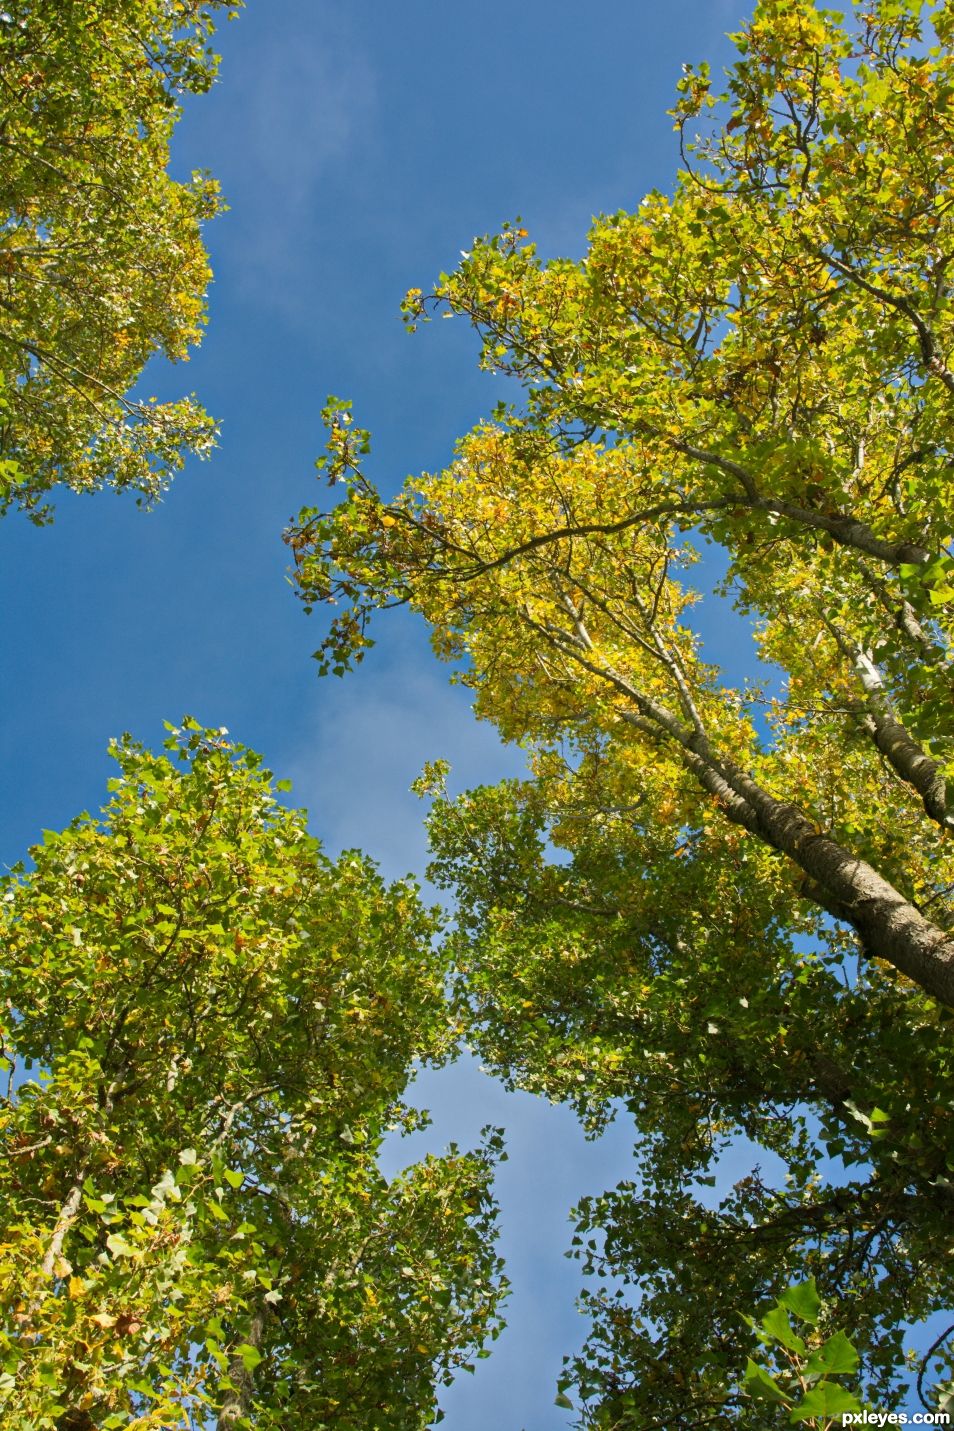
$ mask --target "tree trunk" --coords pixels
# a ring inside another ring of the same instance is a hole
[[[838,920],[848,923],[856,932],[866,955],[887,961],[940,1002],[954,1008],[954,937],[930,921],[869,864],[817,830],[802,810],[771,795],[730,761],[718,760],[699,738],[690,738],[685,761],[702,785],[717,799],[727,817],[793,860],[807,877],[805,894]]]
[[[232,1431],[238,1421],[250,1412],[254,1390],[252,1376],[239,1356],[234,1356],[229,1366],[229,1377],[233,1384],[233,1389],[227,1391],[223,1400],[216,1423],[216,1431]],[[260,1351],[263,1338],[265,1319],[265,1308],[259,1308],[253,1314],[244,1343]]]
[[[42,1261],[41,1270],[46,1278],[53,1278],[57,1260],[62,1254],[65,1239],[79,1211],[82,1194],[82,1188],[86,1173],[85,1167],[76,1178],[61,1206],[53,1232]]]

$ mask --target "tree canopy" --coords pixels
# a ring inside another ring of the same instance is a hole
[[[49,517],[48,493],[56,484],[87,492],[105,487],[134,490],[144,501],[156,498],[188,452],[207,454],[214,438],[215,425],[192,398],[163,403],[129,394],[152,354],[182,361],[200,337],[209,272],[200,226],[221,207],[216,183],[203,173],[179,183],[168,174],[169,143],[182,95],[209,89],[217,63],[207,44],[216,11],[234,15],[240,0],[9,0],[0,16],[0,412],[0,511],[19,506],[38,521]]]
[[[427,1159],[388,1183],[376,1158],[386,1130],[416,1123],[400,1099],[415,1063],[444,1059],[456,1036],[444,996],[445,956],[433,941],[435,922],[408,881],[385,887],[369,861],[352,851],[331,863],[306,832],[303,814],[281,805],[259,757],[189,720],[156,757],[126,738],[113,749],[121,770],[101,819],[82,817],[32,850],[34,868],[16,870],[2,883],[2,1054],[10,1076],[0,1112],[5,1154],[0,1170],[0,1405],[9,1431],[248,1426],[422,1431],[436,1413],[435,1389],[496,1331],[500,1283],[489,1185],[500,1142],[493,1133],[481,1150]]]
[[[331,512],[307,507],[287,534],[303,601],[342,603],[318,654],[322,669],[343,672],[371,644],[366,625],[377,609],[405,603],[427,619],[438,656],[462,663],[479,714],[528,748],[532,777],[436,804],[432,820],[436,876],[458,894],[458,995],[485,1058],[514,1083],[571,1100],[596,1121],[621,1098],[638,1124],[644,1177],[580,1208],[581,1256],[628,1287],[592,1293],[593,1335],[564,1382],[592,1427],[788,1424],[788,1411],[737,1394],[746,1351],[738,1313],[769,1306],[789,1282],[815,1278],[861,1351],[860,1384],[883,1405],[898,1394],[905,1321],[950,1309],[951,1022],[954,994],[951,618],[952,527],[954,6],[910,0],[858,0],[845,16],[801,0],[763,0],[742,32],[724,92],[714,92],[707,69],[686,67],[674,113],[685,161],[671,192],[595,221],[584,260],[543,260],[519,224],[473,244],[456,271],[404,303],[411,327],[437,309],[469,318],[480,334],[484,367],[517,378],[525,394],[463,438],[448,469],[410,480],[395,499],[383,498],[363,469],[370,440],[341,402],[331,403],[328,475],[348,490]],[[750,623],[763,665],[744,686],[728,685],[699,640],[698,602],[716,600],[699,557],[718,551],[726,566],[720,588]],[[783,1159],[784,1179],[752,1174],[713,1210],[701,1193],[718,1155],[739,1133]],[[945,1337],[918,1382],[924,1393],[945,1364]]]

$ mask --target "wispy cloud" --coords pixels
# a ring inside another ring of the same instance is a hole
[[[445,757],[452,765],[455,789],[517,773],[524,767],[520,752],[502,747],[491,726],[474,721],[466,692],[448,685],[446,668],[422,666],[419,652],[405,651],[406,659],[388,663],[387,670],[361,671],[329,691],[325,682],[296,748],[285,755],[280,765],[293,778],[295,802],[309,809],[311,825],[332,854],[343,848],[360,847],[375,857],[388,879],[423,870],[427,858],[423,819],[425,807],[408,789],[427,761]]]
[[[552,1405],[563,1355],[577,1351],[588,1328],[574,1304],[583,1285],[580,1264],[565,1257],[572,1233],[571,1207],[585,1194],[599,1194],[623,1175],[634,1176],[631,1123],[624,1114],[600,1139],[587,1141],[572,1111],[523,1092],[509,1092],[479,1069],[474,1057],[464,1056],[451,1068],[424,1073],[410,1091],[410,1101],[431,1111],[433,1123],[429,1129],[408,1139],[392,1138],[385,1146],[381,1164],[388,1176],[429,1152],[441,1152],[452,1139],[465,1148],[477,1146],[483,1124],[504,1125],[510,1159],[499,1168],[495,1186],[501,1209],[499,1249],[505,1260],[512,1291],[504,1311],[508,1326],[488,1361],[478,1363],[475,1377],[461,1376],[440,1399],[454,1431],[552,1431],[571,1422]]]
[[[238,226],[239,281],[246,295],[251,294],[262,304],[291,314],[302,309],[301,284],[315,264],[315,246],[334,206],[322,193],[330,178],[340,178],[362,142],[375,130],[376,84],[372,63],[359,45],[345,18],[325,4],[315,4],[304,23],[293,29],[260,23],[256,45],[243,47],[227,70],[233,159],[228,190],[233,209],[232,222]]]

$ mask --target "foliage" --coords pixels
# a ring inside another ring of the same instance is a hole
[[[746,1392],[755,1399],[786,1408],[790,1424],[806,1424],[824,1431],[843,1424],[842,1413],[862,1411],[860,1400],[835,1377],[850,1376],[857,1370],[859,1356],[842,1330],[825,1336],[818,1331],[822,1307],[813,1279],[786,1289],[755,1329],[763,1360],[767,1357],[773,1364],[772,1371],[750,1357],[747,1364],[744,1382]],[[800,1328],[792,1327],[793,1315]]]
[[[759,1414],[771,1418],[785,1412],[784,1425],[805,1425],[824,1431],[843,1424],[842,1413],[863,1411],[858,1397],[835,1378],[853,1375],[858,1369],[859,1356],[842,1330],[826,1334],[821,1325],[830,1318],[824,1315],[814,1278],[786,1289],[757,1325],[751,1317],[744,1318],[755,1332],[758,1360],[748,1357],[740,1386],[723,1403],[722,1413],[734,1412],[736,1425],[747,1400],[759,1403]],[[562,1388],[556,1402],[569,1408],[573,1405]],[[560,1387],[569,1387],[572,1380],[568,1376]],[[799,1330],[791,1324],[794,1316]]]
[[[686,162],[670,195],[650,194],[636,212],[597,219],[584,261],[542,260],[519,226],[478,242],[430,296],[413,289],[404,307],[411,326],[438,308],[470,318],[481,335],[483,366],[516,377],[526,394],[463,439],[452,464],[384,501],[362,469],[369,442],[342,402],[331,403],[328,474],[347,494],[330,513],[307,507],[287,534],[303,601],[343,603],[317,655],[323,668],[343,672],[371,644],[366,625],[376,610],[405,602],[427,619],[438,655],[461,663],[478,712],[527,748],[532,778],[434,805],[435,876],[457,892],[459,992],[485,1059],[516,1083],[573,1101],[596,1122],[621,1098],[637,1120],[643,1179],[580,1206],[581,1253],[589,1266],[621,1280],[589,1294],[594,1335],[569,1370],[594,1427],[718,1424],[742,1369],[737,1316],[813,1275],[825,1300],[840,1302],[866,1389],[883,1405],[897,1397],[905,1322],[953,1306],[949,1259],[954,978],[951,638],[954,181],[954,7],[911,0],[859,0],[846,17],[802,0],[762,0],[742,34],[724,95],[713,94],[706,69],[686,68],[675,113]],[[706,564],[694,591],[693,566],[716,547],[728,566],[722,587],[753,627],[763,663],[759,681],[733,687],[704,655]],[[783,1160],[784,1178],[751,1173],[713,1211],[699,1185],[739,1133]],[[739,1406],[730,1424],[765,1428],[767,1408]]]
[[[187,720],[158,758],[126,739],[113,750],[122,768],[101,821],[84,816],[31,851],[36,867],[8,876],[2,897],[4,1053],[11,1080],[0,1110],[6,1156],[0,1164],[0,1405],[9,1431],[125,1427],[234,1426],[423,1429],[435,1411],[434,1391],[495,1328],[501,1288],[492,1243],[491,1169],[500,1147],[495,1133],[481,1151],[428,1158],[388,1184],[377,1168],[377,1153],[386,1130],[416,1121],[399,1102],[413,1062],[441,1060],[454,1042],[444,997],[445,962],[433,943],[434,921],[408,882],[385,887],[369,862],[352,851],[331,863],[307,834],[303,814],[282,807],[258,756]]]
[[[605,757],[586,761],[571,777],[551,755],[535,778],[472,791],[453,802],[438,794],[430,817],[433,880],[455,891],[459,925],[453,938],[461,1011],[470,1020],[484,1060],[512,1084],[571,1102],[594,1131],[622,1104],[636,1125],[639,1180],[580,1203],[574,1249],[586,1272],[606,1279],[583,1297],[594,1332],[566,1373],[594,1426],[674,1425],[731,1404],[746,1361],[738,1314],[772,1301],[790,1279],[815,1277],[862,1356],[865,1384],[875,1405],[891,1404],[904,1363],[905,1324],[950,1307],[954,1295],[947,1257],[951,1212],[950,1017],[876,966],[855,972],[849,942],[792,899],[782,862],[728,825],[676,832],[657,822]],[[713,1190],[723,1157],[737,1161],[740,1137],[751,1150],[747,1161],[782,1169],[774,1178],[755,1165],[720,1197]],[[731,1424],[764,1429],[766,1409],[735,1407]],[[553,862],[554,845],[573,851],[569,861]]]
[[[0,511],[20,506],[37,522],[49,518],[46,494],[58,483],[79,491],[132,489],[147,501],[157,497],[188,451],[206,455],[214,439],[214,424],[192,398],[164,404],[127,395],[153,353],[180,360],[200,337],[209,272],[200,226],[221,207],[215,182],[199,172],[182,184],[168,175],[169,143],[183,94],[207,91],[216,71],[208,40],[216,10],[234,16],[239,0],[8,0],[0,18]]]

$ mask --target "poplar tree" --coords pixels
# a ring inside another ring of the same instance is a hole
[[[51,488],[132,490],[145,503],[156,499],[189,452],[206,456],[215,440],[215,424],[192,397],[166,403],[131,392],[153,354],[182,361],[201,336],[210,274],[201,226],[222,207],[217,184],[199,171],[182,183],[169,176],[169,143],[184,95],[208,91],[218,63],[208,44],[217,12],[233,19],[241,0],[8,0],[0,13],[0,511],[21,508],[36,521],[49,520]]]
[[[113,749],[121,769],[100,819],[84,816],[32,849],[32,866],[6,877],[0,899],[3,1060],[10,1076],[0,1107],[0,1418],[9,1431],[232,1427],[423,1431],[436,1413],[436,1391],[496,1329],[500,1290],[489,1183],[500,1140],[492,1133],[483,1149],[427,1158],[389,1182],[378,1168],[384,1134],[420,1121],[401,1101],[414,1066],[446,1058],[455,1038],[444,995],[445,956],[434,942],[435,920],[408,881],[386,887],[369,861],[354,851],[328,861],[255,754],[189,721],[157,757],[126,738]]]
[[[861,1383],[881,1406],[898,1397],[905,1321],[951,1309],[951,1023],[954,989],[951,619],[954,585],[951,419],[954,412],[954,6],[917,0],[859,0],[843,15],[802,0],[763,0],[735,40],[738,54],[720,91],[704,66],[685,68],[673,114],[684,159],[671,191],[595,221],[584,260],[543,260],[519,224],[473,244],[457,270],[404,302],[411,327],[437,310],[470,319],[480,336],[482,365],[514,378],[524,392],[461,440],[451,465],[383,498],[365,471],[369,440],[342,403],[330,405],[329,476],[348,490],[331,512],[307,507],[287,534],[305,605],[340,604],[317,658],[341,673],[372,644],[367,625],[378,609],[404,603],[425,617],[438,656],[460,663],[478,713],[528,750],[531,777],[448,802],[433,775],[435,874],[459,894],[458,990],[483,1055],[513,1083],[571,1100],[596,1123],[622,1098],[638,1124],[641,1179],[580,1208],[582,1256],[630,1286],[591,1294],[594,1335],[562,1385],[597,1427],[788,1424],[788,1411],[738,1392],[749,1336],[740,1320],[812,1276],[861,1353]],[[733,685],[705,653],[699,604],[732,601],[750,625],[759,656],[750,680]],[[782,1159],[785,1177],[753,1172],[714,1208],[702,1184],[740,1133]],[[699,556],[716,555],[726,574],[714,594]],[[944,1372],[946,1333],[918,1388]]]

